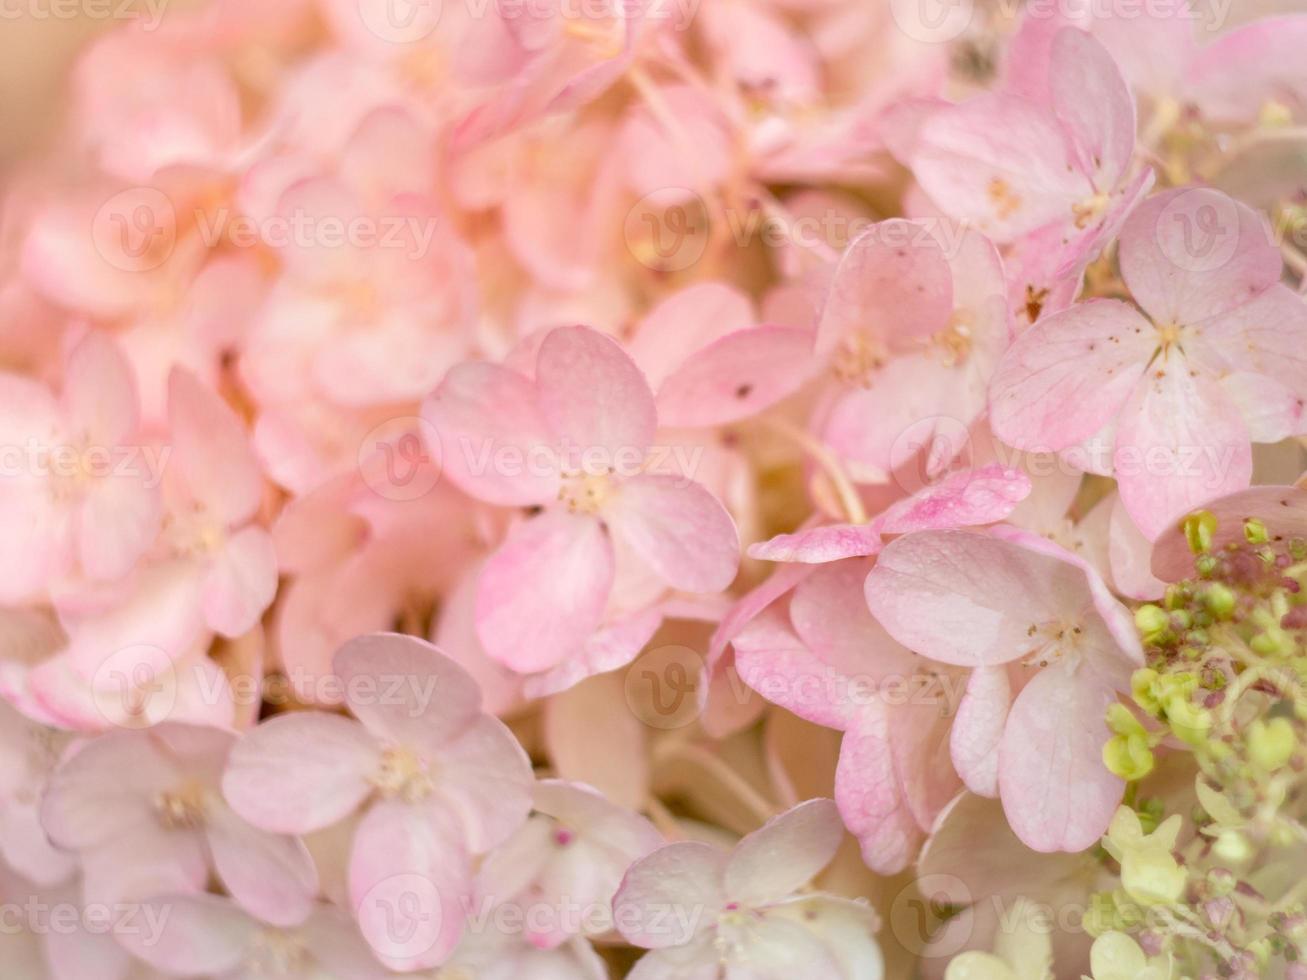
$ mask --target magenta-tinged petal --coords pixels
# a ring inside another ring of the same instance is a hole
[[[1148,199],[1135,210],[1122,229],[1119,245],[1121,273],[1135,300],[1159,326],[1188,326],[1230,311],[1258,295],[1279,280],[1284,261],[1265,219],[1247,206],[1214,189],[1193,187],[1163,192]]]
[[[234,899],[249,912],[265,922],[284,927],[298,924],[308,916],[318,889],[317,872],[307,849],[297,838],[273,834],[252,827],[224,805],[211,808],[206,825],[206,837],[216,872]]]
[[[812,365],[812,331],[790,327],[766,325],[732,332],[693,354],[664,380],[656,392],[659,421],[666,426],[699,427],[727,424],[756,414],[799,389],[810,376]]]
[[[512,531],[500,549],[489,559],[480,577],[476,605],[477,633],[489,656],[523,674],[549,669],[579,651],[587,638],[600,624],[614,577],[614,554],[607,530],[593,517],[552,510],[536,516]]]
[[[1272,17],[1263,17],[1221,35],[1198,52],[1186,69],[1186,94],[1191,91],[1205,115],[1220,121],[1240,122],[1252,118],[1270,101],[1283,101],[1286,94],[1307,91],[1307,73],[1299,56],[1307,41],[1307,17],[1295,13]]]
[[[1055,112],[1069,130],[1079,158],[1078,165],[1082,172],[1093,175],[1097,190],[1109,193],[1128,166],[1134,149],[1136,128],[1134,99],[1113,58],[1098,40],[1077,28],[1065,28],[1053,37],[1048,82]]]
[[[944,249],[925,223],[894,219],[877,224],[852,242],[838,265],[818,323],[815,348],[820,355],[829,355],[848,337],[859,332],[869,332],[874,339],[889,345],[897,341],[929,337],[945,328],[953,311],[953,280]]]
[[[1203,509],[1211,511],[1217,517],[1217,525],[1213,535],[1213,549],[1218,551],[1232,544],[1244,544],[1244,523],[1253,517],[1264,523],[1271,538],[1286,540],[1307,536],[1307,489],[1291,486],[1257,486],[1225,496],[1206,504]],[[1151,561],[1152,573],[1166,583],[1194,576],[1194,556],[1181,526],[1181,521],[1176,521],[1155,539]]]
[[[785,899],[809,882],[833,859],[843,838],[844,830],[836,803],[827,799],[813,799],[805,802],[768,821],[762,828],[747,835],[740,841],[725,867],[724,886],[728,898],[750,908]]]
[[[998,795],[999,748],[1011,703],[1012,693],[1006,667],[985,667],[973,671],[953,722],[950,739],[951,758],[957,771],[969,789],[983,796],[993,797]]]
[[[782,534],[765,541],[749,545],[748,552],[750,557],[766,561],[823,564],[848,558],[874,555],[880,550],[882,543],[876,525],[837,524],[820,526],[789,534]]]
[[[1123,792],[1124,783],[1105,768],[1101,752],[1110,735],[1105,719],[1107,707],[1114,699],[1113,691],[1059,665],[1039,672],[1021,691],[1011,709],[1000,747],[999,774],[1000,794],[1011,828],[1026,845],[1037,851],[1082,851],[1096,843],[1106,830]]]
[[[1031,480],[1024,472],[995,464],[951,474],[937,483],[927,485],[910,497],[891,506],[873,524],[881,534],[903,534],[915,531],[986,525],[1006,519],[1031,492]]]
[[[699,842],[678,842],[662,847],[631,865],[613,901],[615,925],[625,938],[634,945],[650,949],[687,945],[701,929],[708,926],[728,901],[723,886],[728,857],[717,849]]]
[[[241,636],[255,626],[274,599],[277,589],[277,561],[271,535],[261,527],[251,526],[239,531],[230,537],[215,558],[204,583],[203,602],[205,621],[210,628],[229,638]]]
[[[223,781],[223,794],[234,810],[255,826],[276,833],[305,833],[331,826],[353,812],[374,789],[369,779],[381,763],[381,748],[359,723],[343,717],[311,711],[276,716],[246,733],[232,749]]]
[[[351,639],[334,655],[333,666],[343,685],[348,706],[370,732],[379,739],[432,755],[445,743],[465,731],[479,716],[481,697],[476,681],[462,668],[429,643],[413,636],[391,633],[375,633]]]
[[[586,327],[561,327],[550,332],[541,344],[536,365],[536,379],[540,408],[557,439],[562,440],[564,465],[572,469],[594,469],[587,465],[587,455],[606,454],[608,465],[637,453],[641,456],[653,441],[657,418],[653,395],[638,367],[614,340]]]
[[[406,972],[438,966],[448,958],[464,931],[464,904],[472,897],[472,878],[467,854],[447,830],[433,820],[426,809],[399,802],[382,802],[371,807],[356,831],[349,866],[349,895],[361,932],[380,960],[393,969]]]
[[[601,511],[615,534],[661,578],[674,588],[692,592],[717,592],[729,586],[738,569],[740,545],[734,522],[719,501],[701,485],[670,474],[644,474],[620,483]]]
[[[261,500],[263,485],[257,461],[248,443],[244,425],[218,394],[204,385],[189,371],[176,367],[169,377],[168,392],[172,452],[170,476],[177,474],[193,500],[203,503],[213,518],[226,525],[237,525],[251,519]]]
[[[1127,304],[1111,300],[1090,300],[1038,321],[1015,341],[1000,361],[990,385],[991,426],[1002,440],[1018,448],[1033,451],[1060,451],[1093,435],[1115,416],[1133,391],[1157,345],[1156,330]]]
[[[1123,504],[1139,529],[1150,541],[1190,509],[1249,485],[1253,473],[1249,432],[1232,401],[1210,378],[1192,376],[1181,358],[1173,357],[1153,363],[1145,380],[1123,411],[1112,458]]]
[[[423,405],[422,416],[439,434],[439,458],[445,474],[463,491],[488,502],[506,505],[540,504],[555,497],[560,482],[554,439],[541,416],[534,386],[528,378],[506,368],[474,361],[454,367]]]
[[[229,899],[211,895],[162,897],[145,903],[140,914],[141,921],[159,923],[160,929],[157,936],[150,930],[124,930],[118,938],[128,950],[155,968],[180,977],[226,976],[241,966],[260,928],[259,923],[242,911]]]
[[[866,579],[866,597],[872,613],[898,642],[934,660],[966,667],[997,666],[1032,652],[1043,641],[1031,637],[1030,627],[1057,620],[1079,621],[1092,596],[1084,571],[1073,564],[988,535],[967,531],[928,531],[899,538],[886,547]]]

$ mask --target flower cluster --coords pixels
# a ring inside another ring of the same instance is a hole
[[[59,125],[6,171],[0,190],[0,975],[26,980],[221,978],[500,980],[791,980],[1307,977],[1307,182],[1307,13],[1282,2],[924,3],[835,0],[225,0],[141,17],[128,3],[75,57]]]

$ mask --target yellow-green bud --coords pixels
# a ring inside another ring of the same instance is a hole
[[[1229,587],[1221,583],[1211,583],[1204,589],[1202,598],[1205,606],[1211,614],[1219,619],[1227,619],[1234,611],[1237,601],[1235,594]]]
[[[1145,641],[1153,642],[1166,632],[1170,624],[1168,615],[1161,607],[1150,603],[1139,607],[1135,612],[1135,623]]]
[[[1115,775],[1128,782],[1140,780],[1152,772],[1155,764],[1155,759],[1146,737],[1137,735],[1115,735],[1104,746],[1102,754],[1105,767]]]
[[[1197,747],[1206,743],[1212,722],[1211,713],[1205,708],[1194,704],[1188,696],[1177,692],[1166,698],[1164,704],[1167,720],[1176,736],[1191,745]]]
[[[1268,721],[1256,720],[1249,727],[1246,738],[1250,760],[1262,769],[1268,772],[1275,771],[1288,763],[1296,747],[1296,736],[1292,725],[1286,718],[1276,717]]]
[[[1265,544],[1269,539],[1268,531],[1264,523],[1260,519],[1254,518],[1250,518],[1244,522],[1244,536],[1248,543],[1256,545],[1261,544]]]
[[[1219,834],[1213,846],[1213,852],[1222,860],[1232,864],[1242,864],[1253,856],[1253,847],[1246,835],[1236,830],[1225,830]]]
[[[1182,529],[1191,550],[1195,555],[1210,552],[1218,524],[1218,520],[1212,512],[1205,510],[1194,513],[1185,518],[1182,524]]]
[[[1157,671],[1151,668],[1140,668],[1133,672],[1131,680],[1132,695],[1137,704],[1150,714],[1156,716],[1160,712],[1161,704],[1157,696],[1157,690],[1159,678]]]
[[[1296,647],[1293,637],[1278,625],[1273,625],[1252,638],[1249,642],[1250,649],[1263,656],[1277,656],[1288,657],[1294,654]]]

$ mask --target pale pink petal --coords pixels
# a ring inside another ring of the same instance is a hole
[[[1296,396],[1298,407],[1307,396],[1307,300],[1280,283],[1276,283],[1247,302],[1223,314],[1193,325],[1194,346],[1201,345],[1200,356],[1218,366],[1277,381]]]
[[[352,813],[375,788],[368,779],[381,763],[381,748],[360,724],[340,716],[314,712],[301,712],[276,716],[246,733],[233,747],[223,779],[223,795],[237,813],[256,826],[277,833],[305,833],[330,826]]]
[[[480,710],[480,692],[473,677],[429,643],[416,637],[394,633],[376,633],[351,639],[334,655],[333,668],[342,682],[350,710],[376,738],[433,755],[448,741],[459,736],[477,720]]]
[[[203,604],[205,620],[209,627],[226,637],[233,638],[244,634],[254,627],[271,604],[277,592],[277,560],[271,535],[261,527],[251,526],[239,531],[230,537],[215,558],[204,583]]]
[[[244,426],[233,410],[211,389],[203,384],[189,371],[176,367],[170,375],[168,385],[170,432],[173,449],[170,474],[183,481],[192,499],[204,504],[214,518],[226,525],[238,525],[250,519],[258,507],[262,496],[262,480],[257,461],[249,445]]]
[[[1124,506],[1145,537],[1152,540],[1187,511],[1210,500],[1249,486],[1253,472],[1249,433],[1230,398],[1208,377],[1193,377],[1181,358],[1171,358],[1153,363],[1145,380],[1123,410],[1112,462]]]
[[[453,741],[443,746],[434,762],[438,778],[434,799],[435,805],[450,814],[462,831],[463,839],[469,851],[479,855],[500,843],[522,824],[531,809],[532,774],[530,760],[508,728],[497,719],[483,715]]]
[[[113,447],[132,435],[138,420],[136,383],[129,364],[116,344],[100,331],[89,331],[70,352],[65,370],[61,401],[69,426],[84,437],[88,443],[105,447]]]
[[[953,311],[953,279],[944,250],[927,225],[897,218],[878,224],[854,240],[839,261],[820,319],[816,337],[816,353],[829,355],[848,337],[862,330],[887,343],[931,336],[945,328]]]
[[[547,335],[538,351],[536,378],[540,408],[556,437],[564,441],[564,460],[580,451],[582,463],[586,452],[605,451],[609,460],[634,453],[642,455],[652,442],[657,423],[654,398],[643,375],[622,348],[613,340],[587,327],[559,327]]]
[[[812,880],[834,857],[843,839],[843,828],[836,803],[827,799],[813,799],[805,802],[769,820],[762,828],[747,835],[737,845],[725,869],[724,886],[728,898],[747,907],[754,907],[786,898]]]
[[[1102,759],[1103,747],[1110,735],[1104,716],[1115,695],[1111,690],[1058,664],[1037,674],[1021,691],[1011,709],[1000,747],[999,772],[1000,794],[1011,828],[1026,845],[1037,851],[1082,851],[1096,843],[1105,832],[1124,790],[1124,782],[1107,770]]]
[[[159,495],[149,482],[149,475],[142,467],[133,467],[133,472],[115,472],[95,480],[90,486],[78,512],[79,557],[85,574],[94,579],[117,579],[126,574],[153,542],[160,526],[161,506]]]
[[[449,372],[434,393],[423,403],[422,416],[439,434],[439,458],[445,474],[463,491],[490,502],[507,505],[535,505],[555,498],[559,484],[559,472],[552,438],[540,413],[534,385],[524,376],[497,365],[477,362],[458,365]]]
[[[1213,536],[1213,551],[1219,551],[1232,544],[1245,543],[1244,525],[1247,520],[1255,518],[1264,522],[1271,540],[1290,540],[1307,534],[1307,490],[1291,486],[1263,486],[1248,489],[1222,497],[1207,504],[1204,509],[1211,511],[1218,521]],[[1155,539],[1151,562],[1153,574],[1166,583],[1194,576],[1194,556],[1178,520]]]
[[[215,871],[235,901],[261,920],[282,927],[299,924],[308,916],[318,889],[317,872],[307,849],[297,838],[272,834],[252,827],[225,806],[216,806],[209,811],[205,832]]]
[[[990,386],[991,424],[996,436],[1018,448],[1033,451],[1059,451],[1090,437],[1112,419],[1129,398],[1157,344],[1155,329],[1131,307],[1115,300],[1090,300],[1038,321],[1015,341],[999,363]]]
[[[83,849],[110,841],[117,835],[154,822],[153,797],[169,788],[178,777],[178,769],[153,748],[145,732],[117,732],[91,741],[62,763],[52,775],[46,789],[41,810],[42,823],[54,844],[70,849]]]
[[[614,578],[614,553],[605,528],[594,518],[555,510],[542,513],[516,528],[486,564],[479,581],[476,609],[478,635],[489,656],[522,673],[550,669],[578,652],[589,635],[599,626]]]
[[[1118,249],[1122,275],[1135,300],[1159,326],[1195,324],[1230,311],[1258,295],[1279,280],[1284,262],[1266,221],[1252,209],[1218,191],[1200,186],[1163,192],[1148,199],[1134,211],[1122,230]]]
[[[753,304],[748,295],[728,284],[710,281],[693,284],[675,292],[652,307],[636,327],[634,336],[627,344],[627,349],[653,387],[658,388],[680,367],[690,352],[699,351],[735,332],[752,327],[756,322]]]
[[[1296,12],[1274,17],[1263,17],[1220,36],[1197,53],[1186,74],[1185,93],[1192,92],[1205,114],[1217,120],[1243,123],[1252,118],[1270,101],[1285,101],[1287,96],[1297,95],[1300,100],[1307,86],[1303,63],[1298,57],[1307,38],[1307,20],[1290,5],[1282,8]]]
[[[1138,600],[1153,600],[1162,596],[1166,584],[1152,574],[1150,563],[1153,546],[1131,520],[1118,496],[1107,505],[1111,508],[1108,531],[1108,546],[1111,580],[1119,594]]]
[[[141,912],[141,920],[159,923],[162,929],[157,937],[146,929],[126,931],[117,937],[128,950],[155,968],[180,977],[224,976],[241,966],[259,930],[259,924],[228,899],[211,895],[163,897],[146,903]]]
[[[865,679],[908,674],[914,669],[915,659],[910,652],[898,644],[872,616],[866,606],[864,588],[867,572],[866,562],[844,561],[821,568],[796,586],[790,604],[790,619],[798,635],[818,659],[851,677]]]
[[[887,546],[866,579],[866,598],[872,612],[894,638],[912,650],[939,661],[966,667],[996,666],[1029,654],[1042,642],[1029,634],[1031,626],[1061,619],[1079,620],[1092,595],[1083,570],[1074,564],[980,533],[965,531],[928,531],[902,537]]]
[[[847,726],[855,706],[850,696],[855,689],[853,680],[816,657],[793,631],[779,612],[768,608],[749,622],[733,639],[734,669],[743,683],[769,701],[814,724],[841,730]]]
[[[657,395],[659,421],[666,426],[698,427],[727,424],[756,414],[797,390],[805,383],[810,372],[813,336],[811,331],[789,327],[765,325],[728,334],[693,354],[660,384]]]
[[[708,845],[696,842],[678,842],[662,847],[631,865],[613,901],[615,924],[624,937],[634,945],[651,949],[686,945],[727,902],[723,881],[728,859],[724,853]]]
[[[950,739],[951,758],[957,771],[969,789],[981,795],[993,797],[998,795],[999,748],[1011,703],[1012,693],[1006,667],[983,667],[973,671],[953,722]]]
[[[671,474],[644,474],[622,482],[603,506],[602,514],[618,537],[671,587],[693,592],[717,592],[729,586],[738,569],[740,545],[734,522],[719,501],[699,484]]]
[[[349,865],[349,897],[362,933],[378,957],[390,968],[405,972],[437,966],[447,959],[464,931],[464,904],[472,895],[472,877],[467,855],[456,840],[432,820],[425,809],[398,802],[381,802],[371,808],[357,829]]]
[[[1129,165],[1135,145],[1135,101],[1113,58],[1098,40],[1077,28],[1064,28],[1053,37],[1048,85],[1054,109],[1069,131],[1078,155],[1078,167],[1084,173],[1092,175],[1097,190],[1109,192]]]
[[[912,170],[930,197],[954,219],[966,221],[995,240],[1006,241],[1053,221],[1071,219],[1073,203],[1091,197],[1094,191],[1087,176],[1073,169],[1062,126],[1052,112],[1027,100],[993,93],[933,114],[921,127],[912,161]]]

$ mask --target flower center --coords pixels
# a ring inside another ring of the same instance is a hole
[[[612,477],[607,473],[594,474],[581,472],[566,475],[558,492],[558,500],[563,503],[571,513],[596,514],[612,492]]]
[[[1004,220],[1012,216],[1021,206],[1021,198],[1014,191],[1008,183],[1001,178],[995,177],[990,182],[987,189],[988,196],[998,218]]]
[[[939,355],[942,362],[946,367],[953,367],[965,361],[971,351],[973,339],[972,328],[972,317],[969,311],[957,310],[953,314],[947,327],[932,337],[931,342],[933,347]]]
[[[420,801],[430,796],[434,789],[434,783],[428,767],[416,753],[404,747],[391,747],[384,752],[379,766],[371,780],[384,796],[412,803]]]
[[[1183,336],[1183,328],[1176,322],[1157,326],[1159,346],[1159,351],[1164,355],[1168,353],[1172,347],[1178,347]]]
[[[157,819],[164,828],[172,830],[195,829],[203,826],[206,820],[207,802],[205,788],[198,783],[190,782],[176,789],[158,794],[153,802]]]
[[[197,503],[193,505],[190,511],[181,513],[167,512],[164,516],[164,531],[174,557],[185,558],[202,558],[213,554],[220,549],[226,537],[224,528],[209,516],[207,510]]]
[[[1083,632],[1080,626],[1059,621],[1032,624],[1026,631],[1031,644],[1022,663],[1027,666],[1045,667],[1066,657],[1078,658],[1081,639]]]
[[[857,330],[847,336],[836,350],[831,363],[831,370],[836,378],[845,383],[865,388],[871,387],[873,377],[887,362],[889,355],[884,345],[867,330]]]
[[[1075,227],[1082,230],[1088,227],[1106,212],[1111,202],[1111,196],[1106,193],[1098,193],[1074,205],[1072,209],[1075,220]]]

